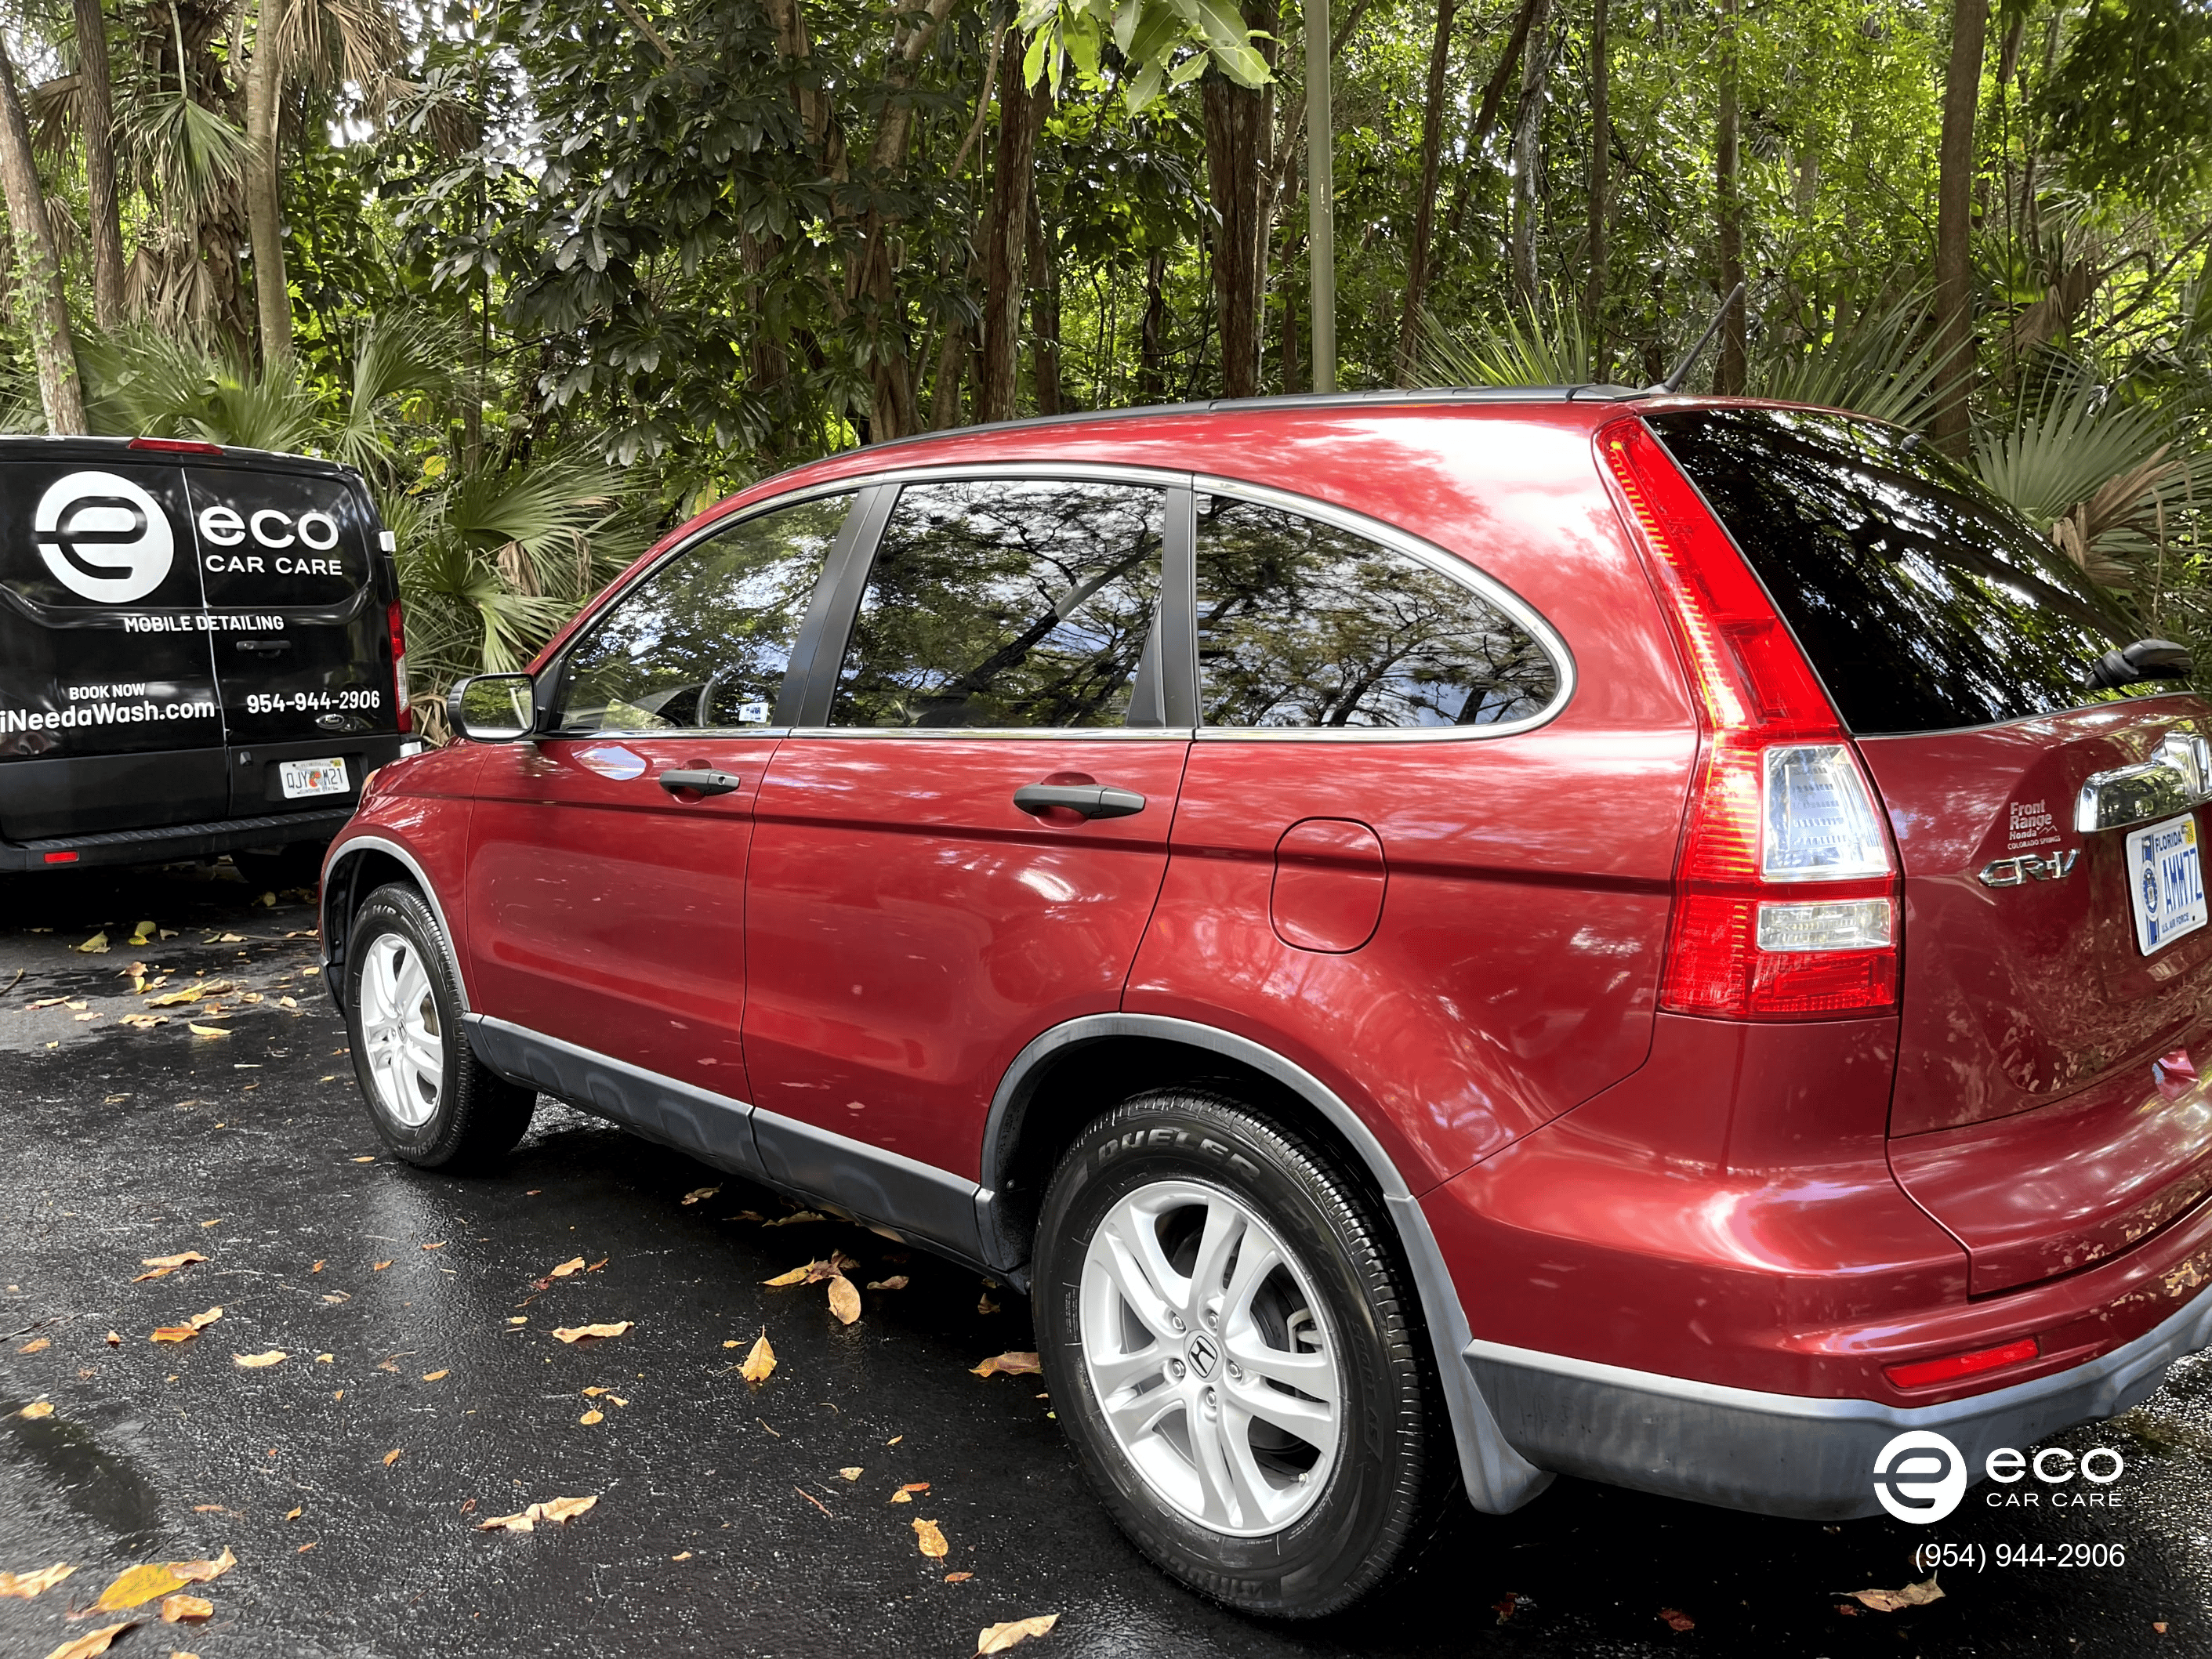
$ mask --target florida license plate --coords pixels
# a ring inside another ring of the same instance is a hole
[[[283,797],[288,799],[346,793],[349,787],[343,758],[280,762],[280,786]]]
[[[2132,831],[2126,839],[2126,862],[2139,951],[2148,956],[2207,924],[2208,908],[2203,878],[2199,836],[2193,813]]]

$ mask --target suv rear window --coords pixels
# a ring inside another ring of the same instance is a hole
[[[1982,726],[2070,708],[2117,696],[2088,690],[2085,677],[2100,655],[2134,636],[2103,593],[2057,549],[1962,471],[1899,430],[1840,416],[1794,410],[1711,410],[1657,414],[1646,418],[1731,534],[1794,631],[1850,731],[1863,734],[1914,732]]]

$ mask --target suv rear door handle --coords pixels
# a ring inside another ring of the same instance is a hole
[[[685,791],[702,795],[720,795],[735,791],[742,787],[742,778],[719,769],[670,769],[659,774],[656,781],[663,789],[672,795]]]
[[[1031,784],[1016,790],[1012,803],[1023,811],[1039,817],[1055,806],[1073,811],[1088,819],[1129,816],[1142,811],[1147,804],[1145,795],[1117,787],[1094,784],[1079,785]]]

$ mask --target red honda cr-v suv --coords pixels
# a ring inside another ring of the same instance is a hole
[[[504,1152],[543,1090],[720,1166],[981,1267],[1029,1291],[1053,1398],[1105,1503],[1161,1565],[1237,1607],[1297,1615],[1337,1608],[1377,1581],[1455,1473],[1478,1508],[1510,1511],[1562,1472],[1767,1514],[1841,1518],[1875,1510],[1875,1454],[1902,1430],[1936,1429],[1969,1461],[2131,1404],[2212,1334],[2212,1097],[2197,1076],[2212,966],[2197,817],[2212,787],[2204,703],[2139,688],[2187,664],[2133,631],[2052,547],[1906,433],[1834,412],[1584,389],[1247,402],[984,428],[845,454],[757,486],[665,539],[522,674],[470,681],[451,701],[459,743],[380,769],[325,866],[323,933],[369,1113],[399,1155],[431,1167]]]

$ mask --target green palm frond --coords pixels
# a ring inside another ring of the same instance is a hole
[[[1881,310],[1862,316],[1850,329],[1810,344],[1767,345],[1755,357],[1747,376],[1752,394],[1778,400],[1849,410],[1906,428],[1923,428],[1933,416],[1944,365],[1954,354],[1942,349],[1933,325],[1932,301],[1926,292],[1916,289]]]
[[[1425,313],[1413,367],[1420,384],[1430,386],[1522,386],[1580,385],[1591,379],[1589,342],[1578,312],[1560,301],[1556,291],[1547,290],[1543,303],[1510,313],[1497,326],[1462,331],[1452,330]]]
[[[240,179],[252,147],[245,133],[217,113],[179,93],[155,91],[141,97],[133,119],[123,128],[143,167],[161,181],[164,191],[193,201],[205,201]]]

